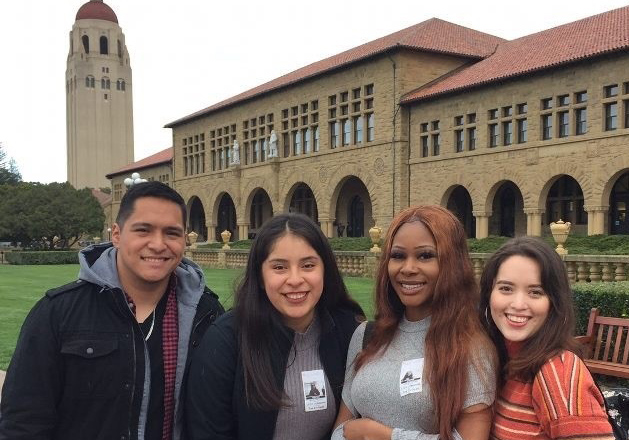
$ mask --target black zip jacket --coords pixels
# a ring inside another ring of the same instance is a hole
[[[238,347],[235,315],[231,310],[213,324],[202,340],[199,349],[195,350],[186,383],[187,393],[185,400],[185,424],[187,440],[272,440],[279,411],[261,411],[250,408],[245,401],[243,366]],[[334,395],[337,412],[340,405],[348,346],[359,320],[354,311],[342,309],[321,312],[321,333],[319,349],[320,358]],[[272,335],[278,343],[279,350],[272,355],[274,373],[277,385],[282,389],[289,354],[293,343],[294,333],[282,326],[277,325],[272,328]]]
[[[138,324],[129,309],[121,289],[104,287],[80,280],[48,292],[32,309],[25,321],[6,377],[0,405],[0,440],[133,440],[138,438],[138,418],[142,397],[137,395],[136,389],[143,390],[145,366],[144,340]],[[189,355],[214,319],[224,311],[217,296],[206,287],[199,301],[193,321],[189,347]]]

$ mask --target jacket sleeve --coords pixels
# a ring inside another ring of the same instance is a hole
[[[192,357],[186,385],[185,412],[186,431],[188,440],[230,440],[237,438],[235,414],[233,412],[233,391],[235,379],[237,360],[237,343],[235,335],[227,328],[223,328],[219,323],[209,328]]]
[[[542,366],[534,380],[532,390],[532,397],[534,410],[546,435],[552,439],[560,439],[565,438],[576,439],[587,438],[614,439],[613,434],[604,407],[604,401],[602,396],[587,368],[580,358],[571,352],[566,351],[561,354],[552,358]]]
[[[63,387],[62,361],[59,349],[58,337],[53,315],[52,300],[46,297],[37,303],[26,318],[21,330],[13,356],[6,375],[0,405],[0,440],[47,440],[52,438],[57,418],[56,404],[59,400]]]

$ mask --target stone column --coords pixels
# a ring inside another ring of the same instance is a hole
[[[489,218],[492,214],[491,212],[481,211],[473,211],[472,213],[476,220],[476,238],[479,239],[488,237],[489,233]]]
[[[237,223],[238,231],[238,239],[240,240],[244,240],[248,238],[248,234],[250,225],[251,224],[247,222],[243,222],[241,223]]]
[[[215,235],[216,224],[215,224],[210,221],[206,220],[207,236],[208,234],[207,241],[208,243],[215,242],[216,242]]]
[[[334,237],[334,219],[332,219],[324,217],[319,217],[319,222],[321,226],[322,231],[326,237],[330,238]]]
[[[526,215],[527,219],[527,235],[540,237],[542,234],[542,226],[541,221],[544,210],[537,208],[526,208],[523,210]]]
[[[584,210],[587,212],[588,218],[588,226],[587,230],[589,235],[605,234],[605,218],[608,214],[609,206],[584,206]]]

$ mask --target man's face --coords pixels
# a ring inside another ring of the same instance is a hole
[[[143,197],[135,200],[133,212],[127,219],[122,227],[116,223],[112,230],[112,242],[118,250],[117,259],[117,266],[120,280],[125,290],[132,286],[136,288],[150,289],[167,281],[171,274],[182,259],[185,246],[184,227],[181,208],[172,201],[154,197]]]

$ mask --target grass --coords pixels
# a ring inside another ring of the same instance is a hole
[[[16,265],[0,265],[0,332],[0,370],[6,370],[14,350],[21,325],[32,306],[44,295],[45,291],[51,288],[63,285],[76,279],[79,269],[79,265],[44,265],[38,266]],[[233,302],[233,290],[242,273],[242,269],[214,269],[204,268],[207,285],[218,294],[225,307],[229,308]],[[368,316],[372,318],[372,298],[373,280],[364,278],[345,278],[346,285],[350,293],[361,305]]]

